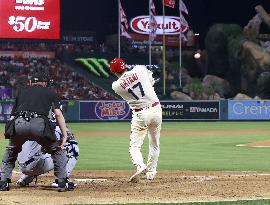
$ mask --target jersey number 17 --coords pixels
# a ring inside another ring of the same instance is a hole
[[[137,87],[140,91],[141,96],[142,98],[145,94],[143,88],[141,84],[141,82],[139,82],[135,84],[132,88],[133,89],[129,88],[128,91],[136,100],[139,100],[139,96],[134,93],[134,91]]]

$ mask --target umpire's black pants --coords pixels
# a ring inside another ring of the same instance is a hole
[[[2,167],[0,175],[1,181],[5,181],[7,179],[11,179],[12,174],[12,170],[14,169],[18,154],[21,150],[23,145],[27,140],[34,141],[40,144],[45,151],[46,152],[51,154],[54,164],[54,174],[56,178],[62,179],[67,178],[66,165],[65,160],[65,151],[59,148],[60,142],[53,142],[43,137],[45,125],[44,119],[40,118],[32,118],[28,123],[24,118],[20,117],[15,120],[15,135],[10,138],[9,144],[6,148],[2,163]]]

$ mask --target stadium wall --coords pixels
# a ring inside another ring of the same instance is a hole
[[[243,100],[239,101],[231,100],[222,100],[218,101],[161,101],[161,105],[163,110],[163,121],[223,121],[230,120],[228,121],[263,120],[270,120],[270,100]],[[63,101],[63,111],[67,121],[72,122],[97,121],[127,121],[131,120],[132,112],[127,103],[123,101],[76,101]],[[14,102],[12,101],[0,101],[0,122],[6,122],[9,118]]]

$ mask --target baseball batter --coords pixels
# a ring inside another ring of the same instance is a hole
[[[18,186],[27,186],[32,182],[35,177],[50,171],[54,169],[53,159],[52,159],[51,155],[42,151],[42,147],[37,142],[33,141],[26,141],[22,147],[22,151],[18,155],[18,159],[19,167],[23,174],[17,182]],[[67,134],[68,136],[66,144],[65,142],[66,159],[65,157],[66,163],[66,168],[67,176],[69,177],[77,162],[79,154],[79,149],[78,144],[73,134],[67,129]],[[59,140],[62,136],[60,128],[56,121],[54,113],[51,110],[51,116],[49,116],[50,120],[55,131],[55,134]],[[72,182],[68,182],[68,189],[74,189],[77,185]],[[54,187],[58,187],[58,179],[55,180],[52,185]]]
[[[137,182],[141,175],[146,172],[147,179],[151,180],[155,178],[157,171],[157,167],[160,151],[160,135],[162,120],[162,110],[153,86],[155,82],[154,78],[152,76],[152,72],[148,70],[145,66],[139,65],[135,66],[132,70],[128,71],[125,61],[119,58],[115,58],[110,63],[110,70],[119,78],[112,85],[112,89],[126,101],[127,101],[133,112],[132,116],[130,142],[129,152],[133,163],[137,169],[135,173],[129,179],[130,182]],[[148,134],[149,144],[149,151],[147,164],[145,165],[141,151],[141,147],[143,143],[146,134]]]

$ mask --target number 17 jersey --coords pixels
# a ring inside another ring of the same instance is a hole
[[[152,72],[148,70],[145,66],[140,65],[136,65],[132,70],[128,71],[127,71],[117,80],[112,84],[112,89],[126,101],[127,101],[129,105],[132,110],[137,109],[143,108],[150,105],[155,102],[159,102],[159,100],[156,94],[153,86],[155,82],[154,78],[152,76]]]

